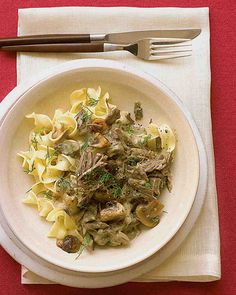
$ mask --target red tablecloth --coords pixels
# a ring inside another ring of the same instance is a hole
[[[20,265],[13,260],[4,250],[0,247],[0,295],[31,294],[55,294],[59,295],[74,294],[129,294],[161,295],[176,294],[182,295],[187,294],[204,294],[231,295],[236,294],[236,213],[236,188],[235,182],[236,172],[236,152],[235,148],[236,140],[236,93],[235,89],[236,81],[236,52],[235,48],[236,42],[236,0],[142,0],[144,1],[132,0],[48,0],[28,1],[0,0],[0,36],[11,36],[16,35],[17,23],[17,9],[27,7],[72,6],[131,6],[154,7],[210,7],[211,43],[211,58],[212,80],[211,98],[214,144],[216,163],[216,173],[220,218],[222,265],[222,279],[216,282],[208,283],[130,283],[116,287],[96,290],[78,289],[55,285],[20,285]],[[16,78],[15,55],[0,53],[0,101],[16,86]]]

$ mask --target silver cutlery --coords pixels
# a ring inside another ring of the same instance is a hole
[[[104,42],[120,44],[128,44],[136,42],[138,40],[146,38],[156,38],[193,39],[201,33],[201,29],[177,29],[175,30],[154,30],[136,31],[116,33],[102,34],[52,34],[40,35],[22,36],[16,37],[0,38],[0,47],[5,46],[19,45],[40,44],[70,43],[81,43],[100,42]]]
[[[100,52],[119,51],[124,50],[129,52],[139,58],[150,61],[168,59],[178,58],[183,57],[190,56],[192,51],[191,43],[183,41],[190,41],[187,39],[183,39],[181,44],[180,41],[182,39],[177,39],[176,43],[173,43],[173,38],[171,41],[167,41],[167,39],[159,39],[151,38],[147,38],[137,41],[136,43],[128,44],[129,45],[106,43],[81,43],[79,44],[75,43],[53,44],[37,44],[25,45],[7,46],[3,46],[1,49],[5,51],[37,52],[79,52],[83,53],[90,52]]]

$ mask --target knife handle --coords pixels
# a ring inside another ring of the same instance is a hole
[[[100,35],[80,34],[50,34],[46,35],[33,35],[16,37],[0,38],[0,47],[5,46],[22,45],[37,44],[68,43],[90,43],[91,41],[91,36],[94,41],[93,37],[98,36]]]
[[[2,46],[0,49],[4,51],[21,52],[85,52],[83,53],[90,52],[103,52],[104,50],[104,44],[102,43],[83,43],[79,44],[73,43],[66,43],[62,44],[38,44],[24,45],[6,46]]]

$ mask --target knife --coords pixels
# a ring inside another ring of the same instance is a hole
[[[5,46],[19,45],[40,44],[63,43],[89,43],[94,41],[103,42],[126,44],[132,43],[144,38],[157,38],[166,39],[170,38],[177,39],[193,39],[201,33],[201,29],[179,29],[175,30],[157,30],[135,31],[125,32],[121,33],[99,34],[57,34],[37,35],[14,37],[0,38],[0,47]],[[176,42],[181,42],[180,40]]]

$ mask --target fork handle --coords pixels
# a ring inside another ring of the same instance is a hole
[[[73,43],[65,43],[61,44],[37,44],[25,45],[5,46],[1,47],[0,49],[4,51],[21,52],[85,52],[103,52],[104,50],[104,44],[102,43],[83,43],[79,44]]]

